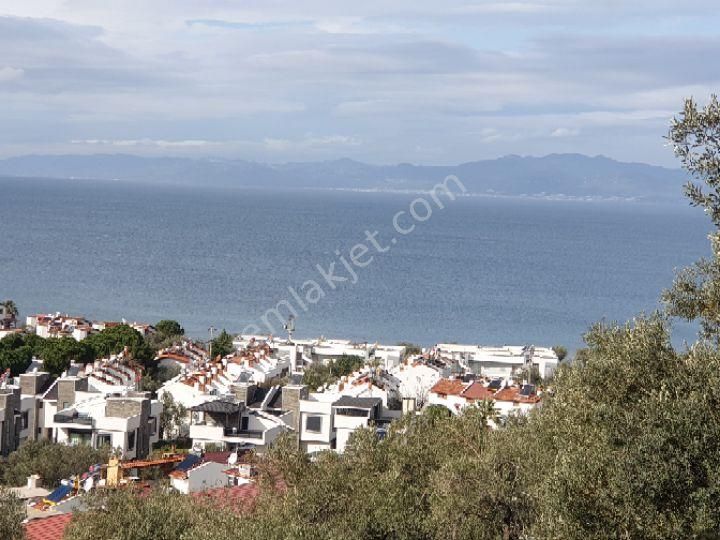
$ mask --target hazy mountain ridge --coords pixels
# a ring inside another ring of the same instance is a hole
[[[198,159],[167,157],[144,157],[122,154],[98,154],[94,155],[29,155],[0,160],[0,175],[9,176],[114,180],[183,185],[204,185],[231,187],[316,188],[394,190],[427,190],[450,174],[458,176],[470,193],[508,195],[563,195],[572,197],[623,198],[667,201],[680,200],[684,175],[681,170],[638,163],[625,163],[601,156],[591,157],[579,154],[552,154],[542,157],[525,157],[511,155],[495,159],[470,162],[452,166],[435,166],[406,164],[390,165],[371,165],[345,158],[331,161],[269,164],[227,159]]]

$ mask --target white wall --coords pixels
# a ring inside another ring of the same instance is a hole
[[[206,462],[187,472],[188,479],[181,479],[171,478],[171,485],[183,494],[193,493],[209,489],[228,485],[228,478],[223,472],[230,467],[226,464],[211,462]]]

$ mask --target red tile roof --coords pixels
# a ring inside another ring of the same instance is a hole
[[[466,385],[461,380],[455,379],[440,379],[431,389],[430,391],[437,394],[448,395],[460,395],[464,390]]]
[[[62,514],[54,516],[40,519],[35,519],[24,525],[26,534],[27,540],[61,540],[63,536],[66,527],[72,518],[72,514]]]
[[[205,491],[191,494],[199,502],[206,502],[212,506],[221,509],[233,510],[237,513],[241,514],[250,512],[254,509],[259,492],[259,486],[255,483],[249,483],[236,486],[210,489]]]
[[[221,464],[227,464],[231,452],[227,451],[222,451],[220,452],[205,452],[203,455],[203,462],[213,462]]]
[[[509,387],[498,391],[493,398],[498,401],[502,401],[529,404],[535,404],[540,402],[541,398],[537,395],[527,396],[520,396],[520,388],[516,387]]]
[[[474,382],[463,391],[461,395],[469,400],[492,400],[494,397],[494,392],[480,383],[478,382]]]

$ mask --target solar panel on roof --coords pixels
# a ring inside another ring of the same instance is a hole
[[[54,491],[45,498],[45,499],[54,503],[57,503],[64,499],[73,489],[71,485],[61,485]]]
[[[181,462],[176,466],[175,470],[185,472],[191,469],[196,465],[201,462],[201,457],[193,454],[188,454],[188,456]]]
[[[489,383],[488,388],[492,390],[499,390],[501,386],[502,382],[500,379],[494,379]]]
[[[520,395],[523,396],[529,396],[534,395],[535,391],[535,386],[530,384],[526,384],[528,385],[523,385],[522,390],[521,388]]]

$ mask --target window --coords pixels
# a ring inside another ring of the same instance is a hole
[[[28,428],[29,426],[29,411],[24,411],[22,414],[22,428],[23,430]]]
[[[98,434],[96,437],[96,449],[100,449],[104,447],[110,447],[112,444],[112,439],[110,434]]]
[[[344,416],[359,417],[369,417],[369,410],[349,407],[343,408],[336,408],[336,415]]]
[[[68,435],[69,444],[72,446],[81,446],[79,445],[87,446],[91,446],[91,438],[92,436],[90,432],[70,431]]]
[[[306,416],[306,422],[305,426],[306,430],[311,432],[318,433],[322,431],[322,416]]]
[[[243,431],[247,431],[248,429],[249,423],[249,419],[247,416],[243,416],[242,418],[241,416],[241,421],[240,430]]]
[[[155,417],[150,417],[148,421],[149,431],[150,436],[152,436],[156,435],[157,431],[157,418]]]
[[[127,449],[130,451],[134,450],[135,448],[136,432],[134,431],[128,434],[128,438]]]

